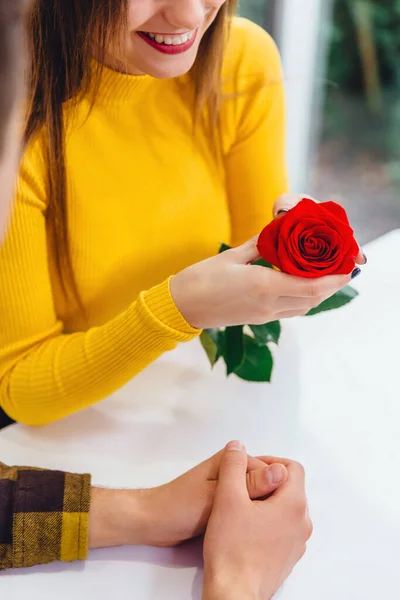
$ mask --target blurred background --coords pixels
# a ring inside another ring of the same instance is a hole
[[[281,51],[285,71],[288,111],[288,161],[293,191],[312,194],[320,200],[336,200],[347,209],[358,238],[362,244],[400,226],[400,0],[241,0],[239,12],[267,29],[275,39]]]

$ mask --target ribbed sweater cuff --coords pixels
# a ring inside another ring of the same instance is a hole
[[[142,294],[140,298],[141,303],[147,308],[148,316],[150,316],[159,323],[182,334],[187,341],[195,337],[201,333],[201,330],[191,327],[184,318],[178,309],[172,297],[170,289],[170,285],[171,277],[159,285],[154,287],[150,290]]]

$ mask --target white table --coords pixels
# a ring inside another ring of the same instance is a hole
[[[231,438],[243,439],[251,453],[268,453],[300,459],[308,471],[308,490],[315,531],[307,554],[279,595],[282,600],[362,600],[393,599],[400,595],[400,354],[398,348],[400,336],[399,302],[400,294],[400,230],[379,239],[366,248],[370,262],[355,283],[362,296],[345,309],[308,319],[286,322],[276,362],[273,385],[247,384],[233,377],[226,381],[222,367],[211,373],[198,341],[167,354],[114,396],[80,414],[36,430],[16,424],[0,433],[0,455],[3,462],[91,472],[94,483],[110,486],[151,486],[167,481],[221,448]],[[200,599],[202,580],[201,549],[198,542],[187,547],[169,550],[126,548],[92,551],[86,563],[57,564],[0,575],[0,597],[15,600],[69,599],[168,600]]]

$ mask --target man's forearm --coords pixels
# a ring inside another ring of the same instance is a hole
[[[91,504],[89,518],[89,548],[97,548],[127,545],[137,545],[146,543],[146,515],[144,498],[145,490],[121,490],[98,488],[94,487],[91,491]]]
[[[8,467],[0,462],[0,569],[27,567],[57,561],[69,561],[86,559],[89,548],[97,548],[148,543],[147,528],[148,515],[145,509],[148,505],[147,490],[119,490],[90,487],[90,475],[75,475],[63,472],[23,467]]]

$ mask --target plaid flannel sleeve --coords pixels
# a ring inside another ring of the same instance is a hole
[[[29,567],[56,561],[85,560],[88,552],[88,529],[90,498],[90,475],[81,475],[24,467],[8,467],[0,462],[0,569]]]

